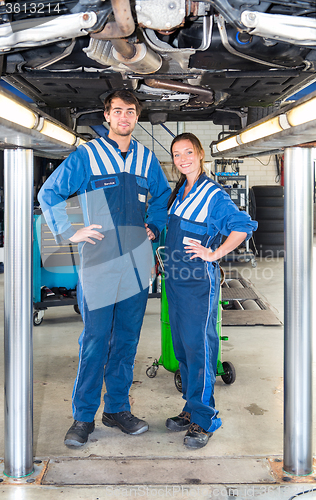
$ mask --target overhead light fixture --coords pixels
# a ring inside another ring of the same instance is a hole
[[[7,120],[22,126],[26,128],[31,129],[35,128],[38,122],[38,115],[29,108],[5,95],[2,93],[0,93],[0,118]]]
[[[235,147],[239,145],[239,144],[237,141],[237,136],[232,136],[216,144],[217,150],[221,152]]]
[[[39,130],[41,134],[45,135],[52,138],[70,145],[74,145],[75,144],[77,140],[77,136],[69,131],[68,131],[60,126],[50,121],[45,118],[43,122],[43,127]]]
[[[10,92],[0,88],[0,118],[7,120],[26,128],[35,130],[46,136],[72,146],[77,146],[85,143],[86,141],[61,125],[52,121],[47,117],[43,116],[40,110],[38,112],[21,99]]]
[[[268,137],[268,136],[282,131],[284,129],[280,126],[278,117],[275,117],[266,121],[243,132],[239,135],[241,143],[243,144],[251,142],[261,138]]]
[[[313,98],[295,107],[286,113],[287,119],[290,125],[295,126],[300,125],[306,123],[315,119],[316,113],[316,98]]]
[[[312,97],[286,111],[285,109],[280,115],[275,116],[249,128],[236,135],[223,140],[216,143],[212,143],[212,150],[214,154],[238,147],[238,146],[250,143],[295,127],[309,122],[315,120],[316,112],[316,101],[315,92]]]

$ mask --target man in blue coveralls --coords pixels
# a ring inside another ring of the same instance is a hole
[[[77,298],[84,325],[84,329],[79,339],[79,365],[73,391],[72,401],[74,422],[66,434],[64,442],[68,447],[78,447],[86,443],[95,426],[94,418],[100,404],[101,392],[104,378],[106,388],[102,421],[105,426],[118,426],[124,433],[138,435],[148,430],[148,424],[130,413],[129,392],[133,379],[133,367],[147,300],[152,257],[151,240],[155,240],[167,222],[167,202],[171,191],[166,178],[155,155],[131,137],[141,111],[140,104],[134,94],[126,90],[118,90],[106,97],[104,116],[109,125],[108,137],[94,139],[79,147],[57,168],[44,184],[39,193],[39,201],[47,222],[58,243],[69,242],[77,243],[80,256],[80,268],[78,273]],[[77,192],[84,219],[84,227],[76,231],[68,219],[66,211],[66,199]],[[146,214],[146,204],[148,191],[151,195]]]

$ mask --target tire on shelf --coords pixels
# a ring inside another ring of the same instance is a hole
[[[274,220],[266,219],[257,219],[258,224],[258,228],[256,232],[254,233],[255,237],[257,233],[269,232],[271,233],[276,232],[284,232],[284,220],[278,219],[272,219]]]
[[[284,245],[284,231],[280,231],[282,232],[263,232],[255,233],[255,238],[256,246],[261,245],[259,244],[266,245]]]
[[[276,220],[274,219],[283,220],[284,218],[284,208],[279,206],[273,207],[269,206],[265,207],[258,207],[257,205],[256,212],[256,218],[260,220],[261,219],[269,219]]]
[[[252,190],[254,195],[256,207],[256,219],[258,222],[258,228],[254,235],[255,245],[260,257],[284,257],[284,187],[279,185],[265,185],[263,186],[252,186]]]
[[[284,197],[282,196],[261,196],[255,198],[256,202],[256,207],[284,207]]]
[[[284,187],[279,185],[265,185],[261,186],[252,186],[252,189],[254,193],[256,198],[261,197],[283,197],[284,195]]]

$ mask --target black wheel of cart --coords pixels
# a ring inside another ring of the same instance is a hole
[[[175,385],[178,391],[182,393],[182,381],[180,371],[179,369],[175,371],[174,378]]]
[[[146,374],[149,378],[153,378],[156,377],[158,369],[158,366],[152,365],[151,366],[147,368],[146,373]]]
[[[227,361],[224,361],[222,364],[223,368],[225,372],[223,376],[222,374],[221,377],[225,384],[229,384],[227,385],[234,383],[236,379],[236,372],[234,367],[232,363]]]
[[[35,326],[39,326],[43,321],[43,317],[40,317],[37,310],[33,314],[33,325]]]
[[[78,314],[81,314],[79,308],[78,304],[76,304],[72,307],[74,307],[74,311]]]

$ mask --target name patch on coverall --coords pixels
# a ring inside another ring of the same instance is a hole
[[[113,187],[118,185],[119,183],[118,178],[116,177],[108,177],[104,179],[93,181],[92,180],[92,185],[93,189],[99,189]]]

